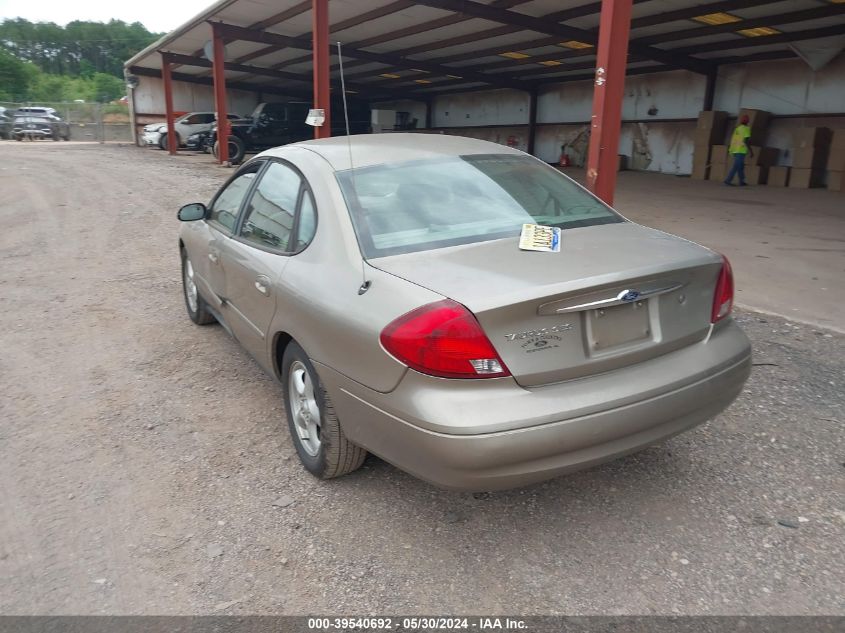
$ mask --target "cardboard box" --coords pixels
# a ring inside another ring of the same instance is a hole
[[[828,158],[827,147],[808,147],[806,148],[793,150],[792,163],[792,167],[798,169],[823,169],[826,165]]]
[[[789,185],[791,167],[775,166],[769,168],[768,175],[767,186],[773,186],[785,187]]]
[[[813,188],[822,186],[822,181],[823,171],[818,169],[812,169],[792,168],[788,186],[791,188]]]
[[[769,167],[767,166],[745,166],[746,183],[750,185],[764,185],[767,183]]]
[[[845,129],[836,129],[832,131],[831,149],[845,149]]]
[[[845,147],[839,148],[831,147],[826,166],[827,171],[845,171]]]
[[[710,155],[710,160],[711,164],[727,164],[729,158],[727,153],[728,147],[727,145],[712,145]]]
[[[718,182],[723,182],[728,172],[727,165],[711,163],[709,172],[707,180]]]
[[[693,168],[707,166],[710,162],[710,145],[695,145],[693,152]]]
[[[770,112],[754,109],[748,109],[744,108],[740,110],[737,120],[737,125],[741,119],[746,114],[749,118],[748,124],[751,129],[751,136],[750,143],[753,145],[763,145],[772,116]]]
[[[845,171],[829,171],[827,175],[828,182],[827,185],[827,189],[833,191],[841,192],[845,191],[845,178],[843,178]]]
[[[708,180],[710,173],[711,169],[710,165],[694,165],[690,177],[696,180]]]
[[[754,155],[746,160],[746,165],[770,167],[777,164],[780,150],[777,148],[756,146],[752,145],[751,148]]]
[[[721,143],[725,141],[728,118],[728,113],[723,111],[702,111],[699,115],[696,130],[694,134],[694,145],[712,145]]]
[[[825,127],[813,127],[811,128],[801,128],[793,131],[793,147],[797,149],[804,149],[830,145],[832,138],[832,134],[830,129]]]

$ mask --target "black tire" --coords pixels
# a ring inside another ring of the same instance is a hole
[[[183,295],[187,312],[190,319],[197,325],[208,325],[216,322],[215,318],[208,309],[208,305],[194,285],[196,293],[196,307],[192,307],[189,297],[188,280],[188,269],[189,259],[186,251],[183,247],[180,254],[181,256],[181,264],[183,287]]]
[[[291,341],[286,348],[282,361],[282,379],[285,408],[290,434],[300,460],[307,471],[319,479],[329,479],[348,474],[360,468],[367,456],[367,452],[349,441],[346,437],[331,401],[306,353],[297,343]],[[298,372],[303,369],[307,372],[320,416],[319,431],[319,449],[315,456],[310,454],[299,434],[295,421],[291,398],[291,371],[293,367]]]
[[[246,149],[245,143],[238,137],[230,134],[229,139],[229,162],[233,165],[237,165],[241,163],[245,157]],[[215,158],[219,158],[219,141],[215,141],[213,148],[213,154]]]
[[[168,149],[168,144],[169,140],[168,135],[166,132],[160,135],[159,144],[160,149],[167,151]],[[177,133],[176,137],[177,143],[177,148],[178,150],[180,141]]]

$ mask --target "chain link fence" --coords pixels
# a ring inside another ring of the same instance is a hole
[[[132,142],[131,126],[128,105],[119,103],[103,104],[98,103],[66,102],[0,102],[0,138],[6,139],[11,138],[11,131],[16,113],[22,108],[52,108],[60,119],[68,123],[70,141],[104,142]],[[29,112],[28,116],[37,116],[37,113]]]

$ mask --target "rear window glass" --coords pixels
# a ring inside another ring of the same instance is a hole
[[[337,177],[344,194],[362,250],[367,259],[518,236],[524,223],[533,223],[565,229],[625,221],[619,215],[559,172],[528,156],[496,155],[471,155],[369,167],[338,172]]]

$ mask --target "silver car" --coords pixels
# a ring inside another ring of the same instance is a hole
[[[187,313],[196,324],[221,323],[281,385],[293,443],[305,468],[320,479],[354,472],[370,452],[416,476],[445,488],[482,491],[522,486],[628,454],[705,422],[726,408],[742,390],[751,366],[750,343],[731,317],[734,283],[727,259],[695,243],[629,222],[567,177],[532,156],[496,144],[452,136],[385,133],[296,143],[262,153],[240,168],[208,205],[196,203],[181,208],[180,248]],[[523,230],[560,234],[559,252],[520,249]]]

